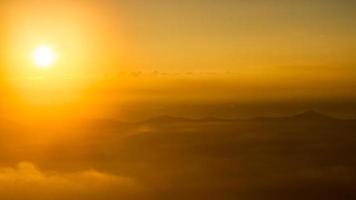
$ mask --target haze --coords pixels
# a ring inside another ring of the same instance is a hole
[[[227,199],[255,200],[262,199],[355,199],[356,161],[351,153],[355,151],[356,85],[356,1],[348,0],[257,0],[251,1],[229,0],[118,0],[64,1],[18,0],[1,0],[0,8],[0,200],[51,200],[74,199],[78,200],[155,199]]]

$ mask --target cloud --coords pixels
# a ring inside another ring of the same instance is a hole
[[[51,171],[44,171],[38,168],[32,162],[21,162],[15,167],[10,167],[0,168],[0,199],[7,199],[71,199],[80,198],[91,199],[98,199],[99,197],[105,197],[108,199],[128,194],[133,192],[137,189],[137,185],[133,179],[129,177],[124,177],[102,172],[95,170],[86,170],[68,173],[63,173]]]

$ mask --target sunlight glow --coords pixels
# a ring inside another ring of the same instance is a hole
[[[43,45],[36,48],[33,55],[34,63],[35,61],[36,66],[43,69],[48,68],[52,65],[55,60],[55,55],[52,49],[47,46]]]

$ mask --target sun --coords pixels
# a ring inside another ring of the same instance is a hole
[[[38,46],[34,51],[33,56],[33,60],[37,67],[43,69],[44,69],[48,68],[52,66],[54,62],[56,57],[54,52],[51,48],[46,45],[40,45],[42,46]]]

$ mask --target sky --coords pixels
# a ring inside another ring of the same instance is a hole
[[[319,66],[322,72],[324,66],[333,66],[343,68],[352,67],[355,63],[355,49],[356,15],[353,9],[356,5],[355,1],[344,0],[340,1],[331,0],[295,1],[291,0],[283,1],[270,0],[264,1],[233,1],[229,0],[215,1],[208,0],[180,1],[175,0],[169,1],[154,0],[144,1],[59,1],[22,1],[18,0],[2,3],[9,14],[5,16],[6,26],[10,35],[18,34],[17,38],[22,38],[21,47],[25,43],[39,43],[44,41],[51,43],[60,50],[68,52],[63,59],[72,59],[82,64],[89,62],[105,65],[115,65],[115,69],[131,69],[173,71],[236,71],[249,67],[263,68],[278,67],[288,67]],[[69,44],[76,44],[82,48],[73,47]]]
[[[228,0],[215,1],[209,0],[169,0],[129,0],[75,1],[6,0],[0,2],[1,14],[1,74],[13,92],[24,102],[38,105],[59,104],[65,102],[93,102],[97,105],[116,104],[123,101],[143,101],[156,102],[160,101],[213,102],[239,101],[238,102],[286,101],[303,99],[337,101],[344,100],[351,101],[355,99],[356,77],[356,14],[354,10],[356,2],[347,0],[280,1],[274,0],[236,1]],[[35,49],[42,44],[50,46],[58,57],[52,67],[47,70],[37,69],[31,56]]]
[[[355,14],[352,9],[355,5],[355,1],[248,1],[154,1],[134,2],[129,5],[129,15],[133,20],[129,23],[141,48],[148,56],[144,61],[144,65],[156,65],[184,69],[221,69],[238,70],[245,67],[298,66],[318,65],[325,66],[333,65],[342,66],[354,64],[355,49],[353,44],[355,40]]]

